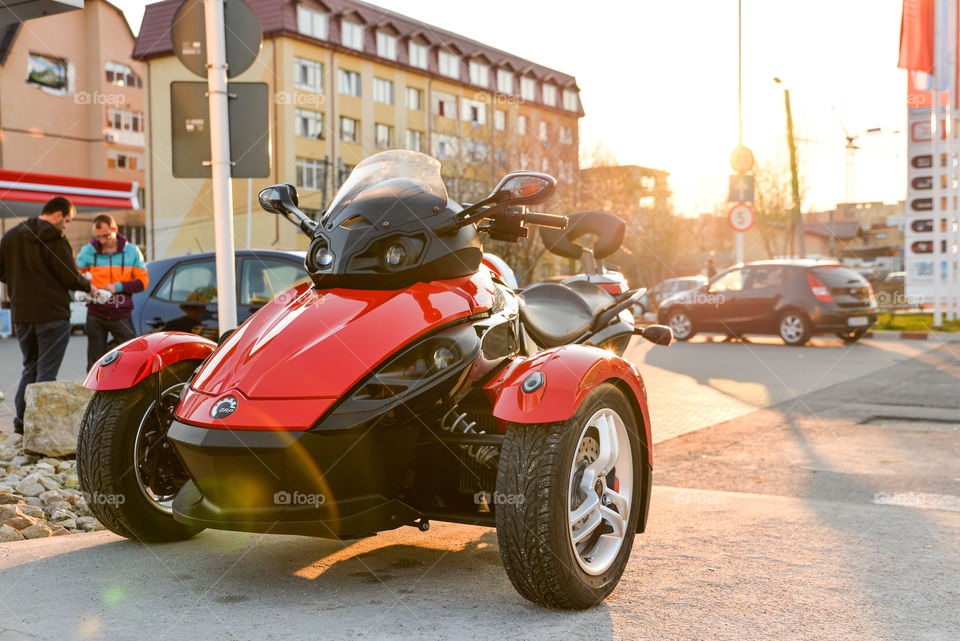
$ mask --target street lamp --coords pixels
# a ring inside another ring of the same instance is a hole
[[[795,237],[794,242],[799,257],[805,257],[805,245],[801,222],[800,202],[796,155],[796,149],[793,132],[793,128],[789,89],[784,86],[786,117],[787,140],[790,158],[793,202],[793,209],[791,219],[794,226]],[[780,85],[784,84],[779,77],[773,77],[774,82]]]

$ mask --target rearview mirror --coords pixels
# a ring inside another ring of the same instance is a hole
[[[289,210],[290,204],[294,207],[298,207],[298,198],[296,190],[294,186],[289,184],[277,184],[266,188],[260,191],[258,197],[261,207],[266,211],[279,214],[285,214],[285,210]]]
[[[657,345],[669,346],[673,340],[673,336],[671,328],[663,325],[653,324],[644,328],[641,335],[645,339]]]
[[[521,171],[508,174],[500,181],[489,199],[500,205],[533,205],[543,203],[552,196],[556,188],[556,179],[546,173]]]

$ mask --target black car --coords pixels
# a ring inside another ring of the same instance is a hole
[[[686,340],[698,332],[719,332],[738,337],[747,334],[778,334],[788,345],[803,345],[815,334],[833,332],[847,342],[854,342],[863,336],[877,320],[877,306],[870,283],[856,272],[839,264],[805,259],[761,261],[732,267],[718,274],[705,285],[695,290],[679,294],[663,301],[658,311],[658,321],[669,325],[677,339]]]
[[[159,260],[148,263],[149,285],[145,291],[134,294],[134,308],[132,319],[138,334],[164,330],[189,332],[216,340],[219,335],[217,311],[217,289],[215,253],[204,253]],[[305,252],[265,250],[242,250],[236,252],[237,308],[237,323],[243,322],[277,295],[308,279],[304,264]]]

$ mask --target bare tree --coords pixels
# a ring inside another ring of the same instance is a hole
[[[793,219],[793,206],[792,183],[789,162],[782,154],[778,156],[758,163],[754,171],[755,179],[755,201],[753,206],[757,219],[757,226],[769,258],[790,254],[791,249],[796,230]],[[801,165],[798,158],[798,172],[801,202],[803,201],[805,190],[805,183]]]

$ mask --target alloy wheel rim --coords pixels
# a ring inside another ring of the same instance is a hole
[[[677,313],[672,316],[670,320],[670,326],[674,334],[678,338],[683,338],[687,336],[690,330],[691,323],[687,315],[683,313]]]
[[[138,427],[134,444],[134,473],[141,492],[151,506],[166,514],[172,514],[172,502],[181,486],[173,487],[169,479],[171,473],[183,472],[182,466],[173,452],[172,447],[166,437],[166,433],[173,419],[173,412],[179,402],[180,394],[187,383],[181,382],[173,385],[162,392],[160,396],[160,407],[157,407],[157,400],[152,401],[145,412]],[[163,487],[165,484],[167,492],[157,493],[151,486]]]
[[[568,531],[574,556],[583,571],[591,575],[600,575],[611,567],[620,552],[627,534],[634,482],[632,452],[626,426],[619,414],[607,407],[596,412],[586,423],[580,434],[571,470],[568,492]]]
[[[790,314],[784,317],[781,322],[780,329],[782,337],[790,343],[799,341],[803,334],[803,322],[798,316]]]

